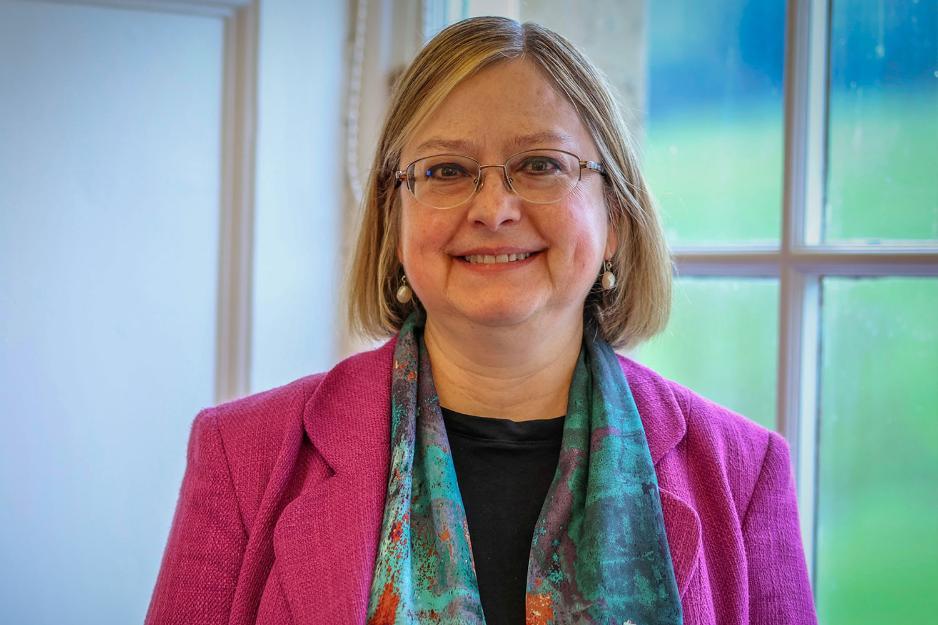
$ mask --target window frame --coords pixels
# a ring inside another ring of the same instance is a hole
[[[818,489],[819,462],[818,451],[821,326],[821,284],[823,277],[883,277],[938,276],[938,241],[882,245],[832,244],[822,242],[821,236],[826,184],[831,0],[788,0],[784,70],[784,160],[781,237],[779,246],[683,246],[672,249],[677,274],[683,277],[768,277],[780,280],[779,306],[776,429],[790,444],[798,494],[802,534],[810,577],[816,593]]]

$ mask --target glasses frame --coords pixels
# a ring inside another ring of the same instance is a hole
[[[509,156],[503,164],[492,164],[484,165],[476,159],[466,155],[450,153],[435,154],[421,157],[410,162],[402,169],[394,172],[395,189],[404,184],[416,201],[425,206],[438,210],[447,210],[458,207],[470,201],[484,186],[484,170],[490,168],[500,168],[502,172],[502,177],[508,189],[514,194],[526,202],[540,205],[553,204],[563,199],[573,191],[582,179],[583,170],[595,172],[605,177],[606,173],[604,165],[600,162],[582,159],[577,155],[569,151],[553,148],[533,148],[515,153]],[[515,189],[506,164],[522,154],[549,151],[562,153],[572,157],[578,161],[579,165],[577,180],[566,192],[557,199],[546,202],[533,201],[526,198]],[[452,156],[473,161],[477,166],[478,174],[475,178],[473,190],[464,200],[450,206],[439,207],[428,204],[417,198],[414,188],[415,177],[412,172],[416,163],[422,160],[445,156]]]

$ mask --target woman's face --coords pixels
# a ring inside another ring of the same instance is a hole
[[[579,183],[566,197],[553,204],[530,204],[506,188],[500,168],[483,169],[484,186],[469,202],[443,211],[420,204],[403,184],[400,189],[402,208],[398,254],[410,283],[433,322],[464,321],[483,326],[510,326],[534,321],[533,327],[550,327],[552,322],[579,321],[585,300],[604,260],[614,253],[616,241],[608,225],[601,175],[585,170]],[[584,160],[599,161],[598,150],[573,107],[530,62],[515,60],[496,64],[461,83],[416,131],[403,149],[400,165],[440,153],[468,155],[484,165],[503,164],[509,156],[528,149],[553,148],[569,151]],[[483,256],[530,254],[526,259],[509,262],[482,263]]]

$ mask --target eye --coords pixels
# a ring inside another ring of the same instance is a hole
[[[434,164],[426,168],[424,172],[425,179],[430,180],[453,180],[471,176],[465,167],[457,163],[448,162],[442,163]]]
[[[557,160],[547,156],[538,155],[524,158],[517,169],[518,172],[530,175],[543,175],[560,174],[564,173],[564,168],[562,163]]]

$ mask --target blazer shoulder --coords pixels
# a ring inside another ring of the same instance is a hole
[[[660,407],[679,411],[681,416],[686,419],[688,408],[686,402],[686,389],[675,382],[664,377],[652,369],[628,357],[617,354],[622,370],[626,377],[630,389],[637,403],[647,402],[653,407]]]
[[[263,499],[270,494],[268,490],[294,472],[296,463],[309,455],[305,416],[312,406],[328,403],[337,396],[346,398],[362,393],[357,385],[370,378],[368,374],[388,358],[391,347],[387,344],[379,349],[356,354],[338,363],[329,371],[306,376],[279,387],[220,404],[202,411],[195,417],[192,437],[210,435],[217,439],[219,452],[217,462],[222,464],[230,477],[245,524],[250,527]]]
[[[230,463],[237,464],[246,458],[250,463],[270,464],[288,433],[304,428],[304,415],[309,403],[322,394],[348,394],[353,391],[348,386],[363,380],[372,384],[370,373],[388,358],[394,342],[390,341],[379,348],[353,355],[341,361],[328,371],[305,376],[282,386],[224,403],[204,411],[197,418],[212,419],[217,425]]]
[[[220,404],[212,408],[207,409],[204,413],[214,419],[224,438],[239,438],[246,435],[256,439],[265,439],[271,436],[278,437],[292,421],[301,419],[302,409],[306,402],[315,392],[327,374],[323,372],[305,376],[281,386]]]
[[[677,389],[685,395],[685,400],[688,410],[688,418],[689,426],[700,432],[705,432],[717,441],[731,442],[748,447],[754,447],[764,453],[770,443],[769,439],[777,434],[760,424],[720,404],[691,390],[672,382]],[[760,461],[763,453],[758,453]]]
[[[664,401],[674,401],[680,409],[689,429],[706,430],[713,436],[720,440],[754,443],[764,448],[768,443],[768,437],[776,433],[740,414],[701,395],[676,381],[666,378],[648,367],[624,357],[620,357],[631,387],[638,383],[644,391],[653,391]]]
[[[683,439],[678,446],[687,469],[716,471],[724,475],[735,494],[740,507],[744,509],[753,491],[770,449],[787,450],[787,443],[780,435],[749,419],[646,367],[627,358],[621,359],[631,387],[638,386],[638,394],[654,397],[661,403],[671,403],[679,409],[686,428]]]

